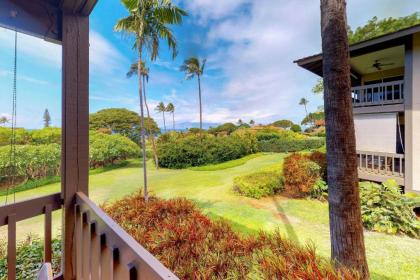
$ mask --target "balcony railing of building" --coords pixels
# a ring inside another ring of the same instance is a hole
[[[403,154],[386,153],[374,152],[361,151],[357,151],[358,165],[359,171],[365,172],[373,174],[382,175],[391,177],[404,178],[405,170],[405,159]]]
[[[76,279],[108,280],[117,279],[149,279],[153,280],[168,279],[178,279],[173,273],[163,266],[160,262],[138,243],[84,194],[80,192],[76,194],[74,209],[76,217],[74,239],[74,247],[75,271]],[[16,226],[17,222],[44,215],[44,263],[52,262],[52,212],[61,209],[63,205],[60,192],[46,196],[0,207],[0,227],[7,226],[7,275],[9,280],[16,280]],[[63,279],[67,271],[62,271],[60,275],[55,276],[55,279]]]
[[[384,105],[399,104],[404,103],[404,83],[403,79],[398,81],[395,81],[376,84],[368,85],[353,87],[352,91],[353,107],[376,106]]]

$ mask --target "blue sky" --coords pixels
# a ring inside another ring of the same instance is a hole
[[[149,107],[154,108],[158,102],[173,102],[176,107],[176,119],[178,123],[198,121],[197,81],[186,81],[178,69],[184,59],[195,54],[209,60],[203,82],[204,122],[219,123],[241,119],[245,121],[252,119],[261,124],[284,118],[300,121],[304,115],[304,109],[297,104],[302,96],[310,100],[309,109],[314,111],[322,102],[322,98],[312,95],[311,88],[318,78],[293,64],[294,59],[320,52],[320,31],[319,0],[176,0],[178,4],[188,11],[189,15],[182,26],[173,28],[178,41],[179,53],[176,59],[172,60],[166,45],[162,44],[159,59],[151,65],[151,76],[148,87]],[[122,5],[117,0],[100,0],[91,16],[90,47],[90,111],[94,112],[102,108],[121,107],[139,111],[136,79],[126,79],[125,74],[130,64],[135,58],[130,39],[112,31],[115,22],[126,14]],[[43,112],[47,107],[51,113],[53,126],[61,126],[61,47],[39,39],[19,34],[18,39],[18,125],[30,128],[42,127]],[[387,0],[348,0],[348,23],[353,27],[364,24],[373,16],[383,17],[407,15],[419,10],[417,1],[409,0]],[[10,115],[11,105],[13,54],[13,32],[0,28],[0,115]],[[154,114],[156,121],[162,123],[160,115]]]

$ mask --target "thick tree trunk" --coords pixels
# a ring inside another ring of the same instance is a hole
[[[146,147],[145,135],[144,114],[143,102],[142,83],[142,78],[140,74],[141,72],[141,68],[142,56],[141,49],[140,47],[139,54],[138,70],[139,76],[138,74],[139,88],[140,107],[141,119],[141,144],[142,148],[143,164],[144,187],[144,197],[146,202],[148,201],[148,197],[147,174],[147,168]]]
[[[154,154],[154,158],[156,169],[159,169],[159,162],[157,154],[157,150],[155,140],[154,135],[152,131],[149,131],[149,140],[151,141],[152,145],[153,152]],[[142,80],[143,82],[143,87],[144,103],[146,108],[148,119],[151,120],[150,112],[147,101],[146,88],[146,82],[144,77],[144,75]]]
[[[358,271],[362,279],[369,279],[369,273],[366,258],[360,206],[354,127],[351,94],[350,71],[346,16],[346,0],[321,0],[321,23],[323,58],[323,67],[325,91],[324,99],[325,105],[327,141],[327,153],[328,175],[331,248],[332,259],[338,264]]]
[[[198,75],[198,79],[199,93],[199,103],[200,119],[200,132],[202,129],[202,101],[201,86],[201,82],[200,75]]]

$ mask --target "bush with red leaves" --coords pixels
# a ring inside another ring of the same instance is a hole
[[[279,233],[270,234],[262,233],[255,236],[243,237],[232,230],[227,222],[220,220],[213,221],[201,213],[193,203],[185,199],[176,199],[164,200],[152,197],[147,204],[142,195],[138,193],[111,204],[103,206],[104,210],[132,236],[167,267],[182,279],[306,279],[310,280],[325,279],[357,279],[353,274],[345,270],[337,272],[327,260],[317,256],[313,247],[302,247],[282,238]]]

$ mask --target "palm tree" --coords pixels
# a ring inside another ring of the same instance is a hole
[[[175,105],[174,107],[173,103],[169,103],[166,107],[166,112],[168,112],[172,114],[173,125],[173,129],[175,132],[175,119],[174,115],[175,111]]]
[[[360,204],[358,181],[354,126],[351,95],[349,52],[347,35],[346,4],[345,0],[321,0],[321,20],[324,82],[325,90],[324,97],[326,121],[328,181],[329,193],[328,197],[329,203],[329,214],[332,258],[337,264],[346,266],[359,272],[361,279],[369,279],[369,273],[366,258]]]
[[[301,98],[299,102],[299,105],[303,105],[305,109],[306,116],[308,116],[307,105],[309,102],[306,98]]]
[[[183,17],[187,15],[185,11],[172,4],[170,0],[120,0],[128,11],[128,16],[117,21],[114,28],[116,31],[123,32],[134,35],[135,39],[134,49],[138,52],[138,61],[137,65],[139,74],[141,71],[141,66],[143,59],[143,55],[145,50],[149,52],[152,62],[156,59],[159,53],[160,40],[162,39],[166,41],[172,53],[173,59],[177,53],[177,43],[172,31],[169,27],[171,25],[181,24]],[[146,154],[145,131],[144,120],[142,76],[138,75],[140,105],[141,121],[141,136],[143,159],[144,189],[144,196],[146,201],[148,201]]]
[[[5,124],[9,122],[9,119],[5,116],[1,116],[0,119],[0,125],[5,126]]]
[[[165,116],[166,108],[163,102],[160,102],[155,109],[158,113],[162,113],[163,117],[164,129],[165,133],[167,131],[166,127],[166,123]]]
[[[143,91],[144,103],[146,108],[148,120],[152,120],[150,113],[149,107],[147,101],[146,87],[146,83],[148,83],[149,77],[149,69],[146,65],[144,61],[142,61],[140,67],[140,74],[142,79]],[[159,168],[159,162],[157,154],[157,149],[155,141],[155,138],[152,131],[150,131],[150,127],[148,132],[149,140],[152,144],[152,146],[154,157],[155,165],[158,170]],[[138,62],[136,62],[131,64],[129,71],[127,73],[127,78],[131,78],[133,75],[137,75],[138,71]],[[148,129],[147,126],[146,129]]]
[[[199,93],[199,100],[200,122],[200,132],[202,129],[202,101],[201,82],[201,78],[204,72],[206,62],[206,58],[201,61],[198,57],[191,57],[187,59],[186,59],[182,65],[181,64],[180,71],[181,71],[185,72],[186,76],[185,76],[188,81],[196,76],[197,76]]]

